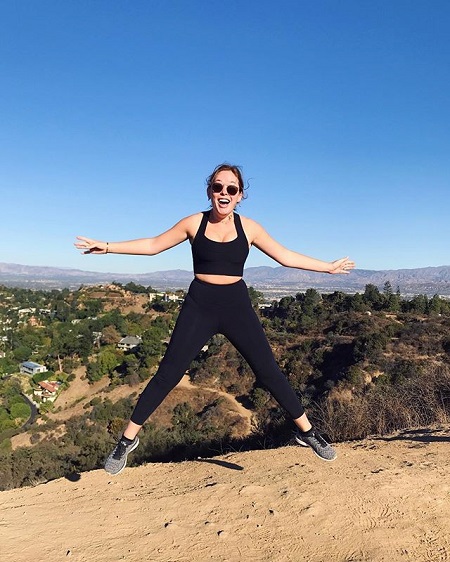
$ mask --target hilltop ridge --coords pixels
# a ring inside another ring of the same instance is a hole
[[[390,436],[338,444],[338,461],[323,463],[308,450],[293,445],[277,449],[233,453],[213,458],[177,463],[155,463],[127,469],[115,479],[101,469],[31,487],[1,492],[2,549],[4,559],[19,562],[54,562],[62,560],[108,562],[123,560],[130,562],[201,562],[208,560],[227,562],[251,561],[266,562],[338,562],[344,561],[397,562],[420,562],[446,560],[450,557],[450,468],[448,462],[449,428],[440,427],[402,431]]]
[[[276,295],[293,294],[311,287],[318,290],[329,291],[363,292],[366,284],[373,284],[382,289],[385,282],[390,282],[395,291],[398,286],[403,295],[425,294],[431,296],[435,294],[450,296],[450,266],[439,266],[411,269],[385,270],[372,270],[356,269],[349,275],[327,275],[288,268],[263,266],[246,268],[243,275],[246,282],[265,293],[268,297]],[[126,282],[132,281],[146,286],[150,285],[157,289],[186,289],[193,278],[192,271],[178,269],[140,274],[109,273],[66,268],[0,263],[0,284],[31,288],[76,288],[83,284],[94,284],[109,283],[113,281]]]

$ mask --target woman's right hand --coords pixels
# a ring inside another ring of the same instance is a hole
[[[81,236],[77,236],[77,240],[74,244],[77,249],[82,250],[83,254],[108,254],[108,242],[99,241]]]

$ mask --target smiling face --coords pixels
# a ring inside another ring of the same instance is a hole
[[[224,218],[233,212],[237,204],[241,201],[243,194],[241,190],[238,177],[230,170],[222,170],[217,173],[208,187],[207,193],[210,200],[213,211],[219,218]],[[227,186],[235,186],[238,190],[235,195],[231,195],[227,190]],[[220,184],[222,188],[220,192],[216,192],[210,187],[214,184]]]

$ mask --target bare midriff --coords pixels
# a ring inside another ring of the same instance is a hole
[[[222,285],[226,285],[235,283],[241,280],[243,277],[235,276],[222,275],[204,274],[196,274],[195,277],[201,281],[212,284]]]

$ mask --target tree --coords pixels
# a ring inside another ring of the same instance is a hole
[[[40,382],[50,379],[53,375],[54,373],[50,371],[46,371],[46,372],[37,373],[33,375],[32,379],[33,383],[37,385]]]
[[[166,301],[162,300],[159,296],[151,303],[151,308],[156,311],[164,313],[173,312],[178,308],[179,304],[178,302],[174,301]]]
[[[434,295],[429,301],[428,303],[427,312],[429,314],[434,314],[432,315],[440,314],[442,309],[442,301],[438,295]]]
[[[60,300],[56,302],[55,309],[55,318],[60,321],[64,322],[68,321],[70,314],[70,306],[65,302],[61,300]]]
[[[101,331],[106,326],[111,325],[115,327],[119,333],[123,335],[126,334],[126,323],[125,319],[118,308],[116,308],[103,315],[103,316],[92,323],[92,329],[95,331]]]
[[[260,303],[264,301],[264,295],[262,292],[255,290],[252,286],[248,287],[248,291],[251,303],[252,303],[253,308],[257,308]]]
[[[30,406],[22,401],[23,402],[19,402],[12,404],[11,408],[10,413],[11,418],[16,419],[27,419],[29,418],[31,414],[31,410]]]
[[[124,362],[123,360],[122,366],[124,373],[125,381],[131,386],[140,383],[139,372],[140,363],[138,359],[134,354],[130,353],[124,357]]]
[[[139,285],[133,282],[128,282],[124,287],[124,289],[132,293],[137,293],[135,294],[143,293],[145,293],[144,294],[148,292],[148,289],[141,285]]]
[[[115,368],[121,363],[117,355],[112,350],[106,349],[99,353],[98,358],[96,362],[89,363],[87,369],[87,377],[90,382],[94,382],[101,379],[104,376],[112,373]]]
[[[84,302],[84,306],[86,315],[89,317],[96,317],[103,309],[103,304],[101,300],[99,299],[89,299]]]
[[[396,312],[400,311],[401,307],[401,299],[400,295],[396,293],[392,293],[389,297],[387,307],[390,312]]]
[[[164,346],[162,340],[167,333],[162,330],[158,325],[154,326],[152,325],[149,329],[144,332],[142,336],[142,342],[136,350],[134,355],[139,359],[141,366],[145,366],[149,367],[155,364],[156,360],[163,354]]]
[[[102,343],[107,345],[116,344],[119,342],[122,336],[121,335],[118,331],[114,325],[108,325],[102,330],[101,341]]]
[[[374,310],[381,310],[383,307],[384,300],[379,290],[375,285],[371,284],[367,284],[364,291],[363,298],[366,303]]]
[[[21,362],[25,361],[29,359],[32,353],[32,351],[29,347],[22,345],[18,346],[15,350],[14,348],[13,354],[14,358],[18,361]]]
[[[196,430],[197,429],[198,419],[192,407],[188,402],[184,402],[176,405],[173,411],[172,424],[177,428],[180,433],[186,436],[186,438],[192,437]]]
[[[13,358],[6,357],[4,358],[0,358],[0,375],[7,375],[17,371],[17,362],[12,359]]]
[[[390,296],[393,294],[393,290],[390,281],[386,281],[384,284],[383,291],[383,293],[386,299],[386,301],[389,301]]]
[[[409,303],[409,311],[418,314],[424,314],[427,312],[428,304],[428,299],[426,295],[420,294],[414,297]]]
[[[376,363],[387,344],[390,338],[384,332],[374,332],[356,339],[354,344],[353,357],[355,362],[363,361],[365,360],[374,363]]]
[[[92,333],[88,328],[84,326],[85,327],[81,327],[77,336],[77,348],[76,352],[82,359],[86,361],[92,352],[93,346],[93,337]]]
[[[363,296],[359,293],[354,294],[350,299],[349,305],[349,309],[350,311],[359,312],[363,312],[367,310],[367,305],[365,304]]]
[[[302,306],[302,311],[306,314],[310,316],[314,314],[315,307],[321,304],[322,298],[318,291],[312,288],[306,290],[303,301]]]
[[[347,295],[340,291],[336,291],[331,294],[322,296],[324,301],[325,301],[332,312],[341,312],[349,310],[349,304],[347,301]]]
[[[252,392],[251,397],[252,404],[254,409],[258,411],[262,410],[266,407],[270,400],[270,396],[267,391],[260,387],[255,387]]]

